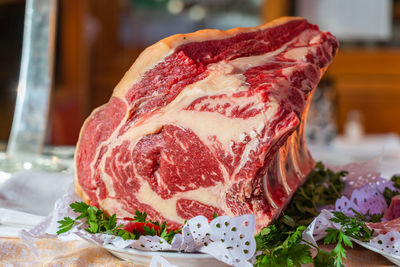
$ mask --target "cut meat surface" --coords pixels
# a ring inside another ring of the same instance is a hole
[[[390,205],[386,211],[385,212],[383,218],[387,220],[392,220],[400,217],[400,195],[395,195],[391,200]]]
[[[374,235],[383,234],[385,234],[391,231],[395,231],[400,232],[400,218],[396,218],[388,221],[376,223],[366,223],[366,225],[370,228],[374,230]]]
[[[183,224],[184,220],[202,214],[211,219],[213,214],[234,216],[251,213],[256,215],[257,229],[264,227],[286,206],[294,192],[304,181],[314,164],[305,144],[304,135],[305,120],[313,89],[336,53],[338,46],[336,39],[329,33],[319,31],[318,27],[301,18],[281,18],[271,23],[253,28],[236,28],[228,31],[204,30],[188,34],[175,35],[162,40],[143,52],[115,89],[109,102],[93,112],[83,125],[76,151],[76,190],[85,201],[121,218],[134,216],[136,210],[145,211],[152,220],[166,221],[173,225]]]
[[[383,221],[378,223],[366,223],[368,227],[369,227],[374,230],[374,234],[376,235],[381,234],[385,234],[388,232],[392,231],[396,231],[400,232],[400,195],[395,195],[391,200],[390,205],[386,210],[383,217]]]

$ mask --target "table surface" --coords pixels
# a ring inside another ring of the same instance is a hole
[[[85,241],[74,241],[62,242],[56,239],[42,239],[35,244],[39,250],[39,257],[35,256],[32,250],[27,247],[17,238],[0,238],[0,267],[9,264],[13,266],[103,266],[129,266],[140,267],[119,259],[113,256],[103,248],[96,246]],[[357,245],[352,249],[348,249],[348,256],[344,263],[349,267],[368,266],[395,266],[386,259],[380,255],[367,250]]]
[[[85,241],[74,241],[62,242],[57,239],[43,239],[37,242],[36,245],[39,249],[39,257],[35,256],[32,250],[27,247],[17,238],[0,238],[0,266],[5,266],[9,265],[14,266],[93,266],[122,266],[139,267],[139,266],[119,259],[111,255],[109,252],[102,248],[91,244]]]

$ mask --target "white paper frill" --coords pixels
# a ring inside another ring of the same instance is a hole
[[[176,234],[170,244],[162,238],[155,236],[142,236],[137,240],[124,240],[120,237],[106,234],[91,234],[84,230],[88,226],[84,222],[77,224],[69,231],[58,236],[57,237],[58,225],[57,221],[61,220],[65,217],[76,218],[78,215],[68,206],[73,202],[81,200],[74,191],[72,186],[65,195],[55,203],[55,208],[46,219],[29,231],[23,230],[20,233],[20,239],[34,251],[37,249],[33,245],[38,238],[59,238],[60,240],[67,241],[81,238],[99,246],[113,246],[119,249],[127,249],[131,248],[139,250],[150,251],[172,251],[189,253],[194,252],[206,253],[232,266],[253,266],[249,261],[254,255],[256,248],[256,243],[254,238],[255,224],[255,215],[245,215],[232,218],[227,216],[219,216],[210,222],[203,216],[197,216],[187,221],[182,230],[182,234]],[[173,266],[171,265],[165,265],[165,260],[158,256],[153,259],[152,263],[160,263],[164,262],[164,266]],[[123,223],[122,220],[117,223]]]
[[[380,176],[380,173],[377,171],[378,167],[376,160],[363,163],[354,163],[341,167],[340,169],[349,171],[345,179],[346,183],[343,196],[336,201],[334,210],[342,212],[348,216],[354,216],[352,209],[362,214],[377,214],[384,213],[388,207],[382,194],[386,186],[393,190],[399,190],[393,186],[393,182]],[[368,242],[363,242],[352,238],[352,241],[366,248],[382,255],[397,265],[400,265],[400,234],[397,229],[383,234],[379,234],[375,236]],[[334,216],[330,210],[324,209],[313,221],[303,234],[303,239],[317,246],[316,241],[320,240],[326,236],[326,229],[331,228],[340,229],[340,225],[329,220]]]

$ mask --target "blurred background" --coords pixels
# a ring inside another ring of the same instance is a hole
[[[400,115],[400,0],[197,0],[58,0],[54,76],[46,141],[46,146],[75,145],[80,128],[84,120],[94,108],[108,101],[114,87],[144,48],[169,35],[190,32],[204,28],[228,29],[234,27],[255,26],[285,15],[297,15],[306,17],[310,22],[318,24],[321,29],[330,31],[339,38],[341,47],[338,55],[321,82],[314,98],[310,113],[307,134],[314,153],[327,159],[333,149],[342,151],[342,159],[351,154],[353,158],[363,158],[371,152],[399,153]],[[16,97],[21,56],[25,4],[24,0],[0,0],[0,149],[5,149],[10,133]]]

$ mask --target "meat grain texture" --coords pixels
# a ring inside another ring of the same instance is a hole
[[[226,31],[214,30],[203,30],[193,33],[175,35],[162,40],[146,49],[139,57],[116,87],[108,103],[94,110],[82,127],[75,156],[76,166],[76,190],[83,200],[111,214],[116,213],[118,217],[133,217],[136,210],[146,212],[151,220],[166,221],[172,225],[179,225],[196,215],[204,215],[211,220],[213,214],[234,216],[255,213],[258,229],[265,227],[287,204],[295,191],[304,181],[314,164],[304,140],[305,121],[313,90],[337,51],[338,43],[334,36],[298,17],[285,17],[255,28],[237,28]]]

